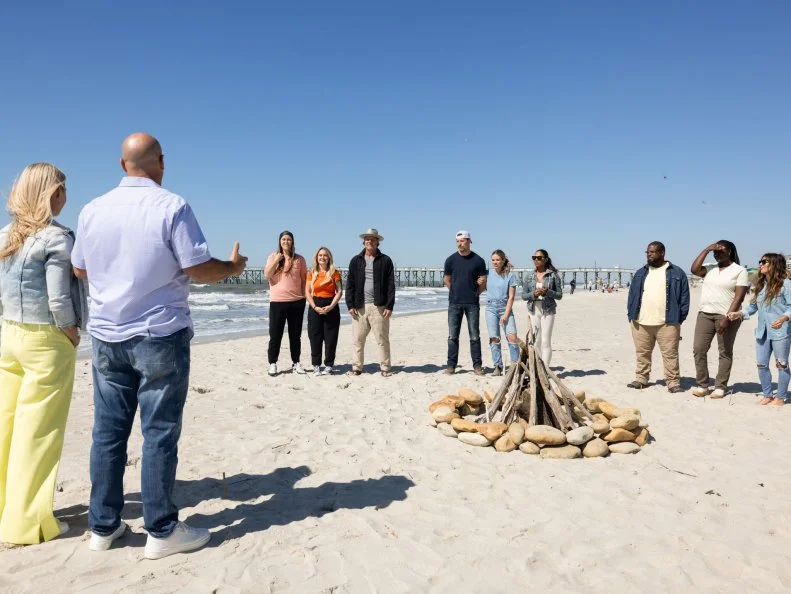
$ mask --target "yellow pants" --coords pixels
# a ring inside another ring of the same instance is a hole
[[[0,349],[0,540],[16,544],[33,544],[50,540],[59,535],[59,525],[53,514],[53,500],[66,423],[71,400],[75,370],[76,350],[65,334],[54,325],[25,324],[3,321]]]

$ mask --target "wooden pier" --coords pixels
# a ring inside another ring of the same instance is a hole
[[[630,282],[635,271],[630,269],[593,267],[589,268],[582,267],[578,268],[558,269],[565,286],[573,277],[582,289],[592,281],[596,286],[608,286],[614,283],[624,287],[626,282]],[[443,269],[437,268],[396,268],[395,273],[396,287],[443,287]],[[240,285],[267,285],[262,268],[248,268],[241,275],[228,278],[221,284]],[[525,275],[533,269],[522,268],[513,270],[520,285]],[[348,269],[339,267],[344,285],[348,274]]]

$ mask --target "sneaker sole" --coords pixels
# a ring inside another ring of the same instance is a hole
[[[211,538],[211,533],[208,536],[183,547],[158,551],[152,554],[147,550],[144,551],[145,558],[151,560],[156,560],[176,554],[190,552],[201,548],[209,542]]]

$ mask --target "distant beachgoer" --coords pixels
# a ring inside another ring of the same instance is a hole
[[[692,263],[691,272],[695,275],[704,279],[695,329],[693,349],[696,371],[696,379],[697,387],[693,389],[693,396],[702,397],[709,395],[709,375],[707,355],[714,337],[716,334],[719,353],[718,369],[714,388],[709,398],[721,398],[726,395],[733,357],[733,347],[741,321],[741,316],[731,321],[727,314],[739,311],[750,284],[746,269],[740,265],[736,246],[730,241],[722,240],[705,248]],[[702,265],[709,252],[713,252],[717,265],[709,270]]]
[[[128,528],[120,517],[124,504],[124,474],[127,463],[127,442],[139,407],[143,439],[142,452],[141,491],[144,527],[148,535],[144,553],[145,558],[155,559],[200,548],[210,540],[210,531],[179,522],[179,511],[173,497],[178,460],[178,444],[188,389],[190,366],[190,343],[193,333],[188,301],[190,282],[213,283],[243,272],[247,259],[239,254],[239,243],[234,244],[229,261],[221,261],[211,257],[204,235],[188,202],[161,187],[165,166],[160,142],[148,134],[138,133],[130,135],[122,144],[121,165],[126,174],[118,187],[85,205],[80,214],[72,262],[76,276],[89,279],[91,302],[88,329],[92,338],[94,428],[90,460],[91,489],[88,522],[92,532],[88,547],[95,551],[106,551]]]
[[[637,390],[647,387],[651,369],[651,360],[654,346],[658,343],[663,360],[665,381],[668,391],[672,393],[681,393],[678,349],[680,340],[680,327],[687,317],[690,303],[689,283],[685,272],[665,259],[665,245],[657,241],[649,244],[646,249],[647,264],[634,273],[628,296],[627,311],[636,352],[636,379],[626,386]]]
[[[486,309],[486,320],[494,368],[493,376],[502,376],[503,368],[500,327],[502,326],[508,343],[510,358],[512,364],[519,360],[520,351],[517,341],[517,330],[513,308],[517,282],[516,277],[512,270],[512,265],[503,250],[495,250],[491,256],[491,267],[487,278],[486,287],[487,304]]]
[[[364,364],[364,352],[365,342],[369,333],[373,333],[379,348],[380,366],[381,375],[388,378],[391,374],[391,360],[389,334],[390,320],[395,302],[395,275],[392,260],[378,249],[384,239],[375,228],[370,228],[358,236],[363,240],[364,249],[351,259],[347,277],[346,302],[352,321],[354,352],[352,367],[349,375],[361,375]]]
[[[310,308],[308,312],[308,332],[311,348],[311,359],[315,375],[329,375],[333,372],[341,318],[338,303],[342,295],[341,274],[335,267],[332,254],[328,248],[321,246],[314,255],[311,270],[307,273],[306,298]],[[324,345],[324,370],[320,368],[322,352],[322,345]]]
[[[307,266],[304,258],[295,252],[294,234],[286,230],[279,234],[277,250],[268,257],[264,271],[264,275],[270,286],[269,336],[268,351],[269,375],[274,377],[278,372],[277,363],[280,353],[282,338],[287,323],[288,325],[289,348],[292,362],[291,371],[297,374],[304,374],[305,372],[300,362],[301,352],[301,337],[306,301],[305,291],[307,272]]]
[[[576,287],[576,280],[573,278],[569,281],[570,293],[571,294],[573,295]]]
[[[549,366],[552,358],[552,336],[557,307],[556,301],[562,299],[563,284],[559,274],[546,250],[538,249],[532,257],[535,270],[527,272],[523,280],[522,298],[527,302],[529,320],[535,339],[535,348],[546,365]]]
[[[758,404],[780,406],[784,405],[788,396],[788,388],[791,377],[789,370],[789,353],[791,346],[791,281],[786,278],[786,262],[784,254],[766,253],[760,259],[757,279],[751,291],[752,295],[750,303],[741,312],[729,312],[728,317],[732,322],[741,318],[746,319],[758,312],[758,321],[755,333],[756,339],[756,355],[759,379],[762,387],[763,397],[758,400]],[[775,364],[778,370],[777,394],[772,397],[772,378],[769,364],[772,353],[775,358]]]
[[[70,259],[75,234],[54,220],[66,203],[66,176],[49,163],[35,163],[24,168],[10,192],[6,207],[13,221],[0,231],[0,301],[3,321],[0,354],[0,540],[15,544],[34,544],[53,539],[69,530],[68,524],[57,520],[53,513],[53,497],[72,393],[79,332],[86,318],[87,290],[72,274]]]
[[[459,341],[463,316],[466,316],[474,374],[484,375],[480,339],[480,295],[486,288],[487,271],[485,261],[470,249],[471,239],[469,232],[461,229],[456,235],[457,251],[446,259],[444,266],[444,283],[449,289],[448,323],[449,327],[447,367],[444,374],[454,374],[458,361]]]

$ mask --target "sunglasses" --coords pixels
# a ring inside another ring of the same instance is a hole
[[[532,260],[536,261],[540,261],[545,259],[545,257],[541,256],[534,256],[533,255]]]
[[[764,259],[763,259],[759,261],[759,265],[764,265],[769,263],[769,261]]]

